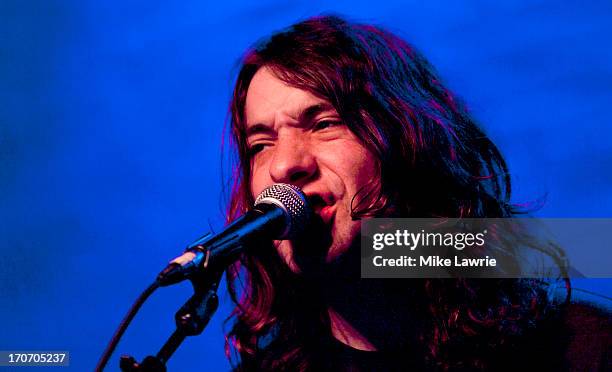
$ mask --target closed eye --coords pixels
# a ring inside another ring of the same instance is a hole
[[[249,158],[251,158],[263,150],[266,145],[263,143],[259,143],[257,144],[251,145],[247,150],[247,154]]]
[[[338,120],[321,120],[314,125],[313,130],[320,130],[332,127],[337,126],[343,125],[343,122]]]

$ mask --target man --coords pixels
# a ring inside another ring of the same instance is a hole
[[[226,349],[240,370],[383,370],[433,369],[448,370],[499,369],[526,365],[516,355],[535,358],[530,367],[556,369],[564,367],[560,353],[565,350],[564,335],[554,308],[549,302],[543,286],[531,280],[361,280],[358,273],[360,218],[371,217],[510,217],[519,212],[510,205],[510,182],[506,165],[497,148],[475,123],[459,100],[444,87],[428,62],[404,41],[379,28],[349,23],[337,17],[318,17],[301,22],[263,42],[245,56],[237,81],[231,106],[232,141],[239,156],[228,216],[231,220],[245,211],[262,190],[274,183],[289,183],[301,187],[313,205],[316,219],[306,235],[292,241],[276,241],[268,247],[259,247],[228,270],[229,289],[236,304]]]

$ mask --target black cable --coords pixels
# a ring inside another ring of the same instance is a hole
[[[159,288],[159,283],[156,281],[144,290],[134,303],[125,317],[120,324],[101,357],[95,369],[96,372],[102,372],[116,347],[123,334],[140,308],[152,293]]]

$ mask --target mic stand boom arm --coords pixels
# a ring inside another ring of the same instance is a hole
[[[190,279],[194,288],[194,294],[175,314],[176,329],[159,351],[156,356],[147,356],[142,363],[137,363],[135,359],[131,356],[122,356],[120,360],[120,367],[123,372],[165,372],[167,362],[187,336],[194,336],[202,333],[212,316],[218,307],[218,298],[216,293],[219,281],[222,275],[222,271],[213,273],[207,272]]]

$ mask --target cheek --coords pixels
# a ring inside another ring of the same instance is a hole
[[[261,188],[260,184],[259,179],[256,173],[252,173],[254,174],[251,174],[250,185],[249,184],[250,188],[251,195],[252,195],[254,199],[260,192],[260,188]]]
[[[354,165],[356,170],[356,180],[360,183],[373,181],[375,178],[377,173],[377,163],[373,154],[363,147],[361,147],[359,152],[354,155],[356,160]]]
[[[253,160],[251,163],[251,168],[250,191],[254,198],[258,195],[270,184],[269,173],[264,171],[265,168],[260,164],[262,162],[258,161],[257,165]]]
[[[377,173],[377,163],[373,154],[362,145],[355,140],[345,140],[335,146],[333,151],[327,159],[327,163],[336,169],[336,173],[343,179],[346,187],[351,189],[358,188],[375,180]]]
[[[378,162],[375,157],[373,153],[360,143],[355,147],[355,155],[354,153],[355,160],[356,176],[356,182],[360,185],[367,183],[371,183],[377,179],[379,175],[378,166]]]

